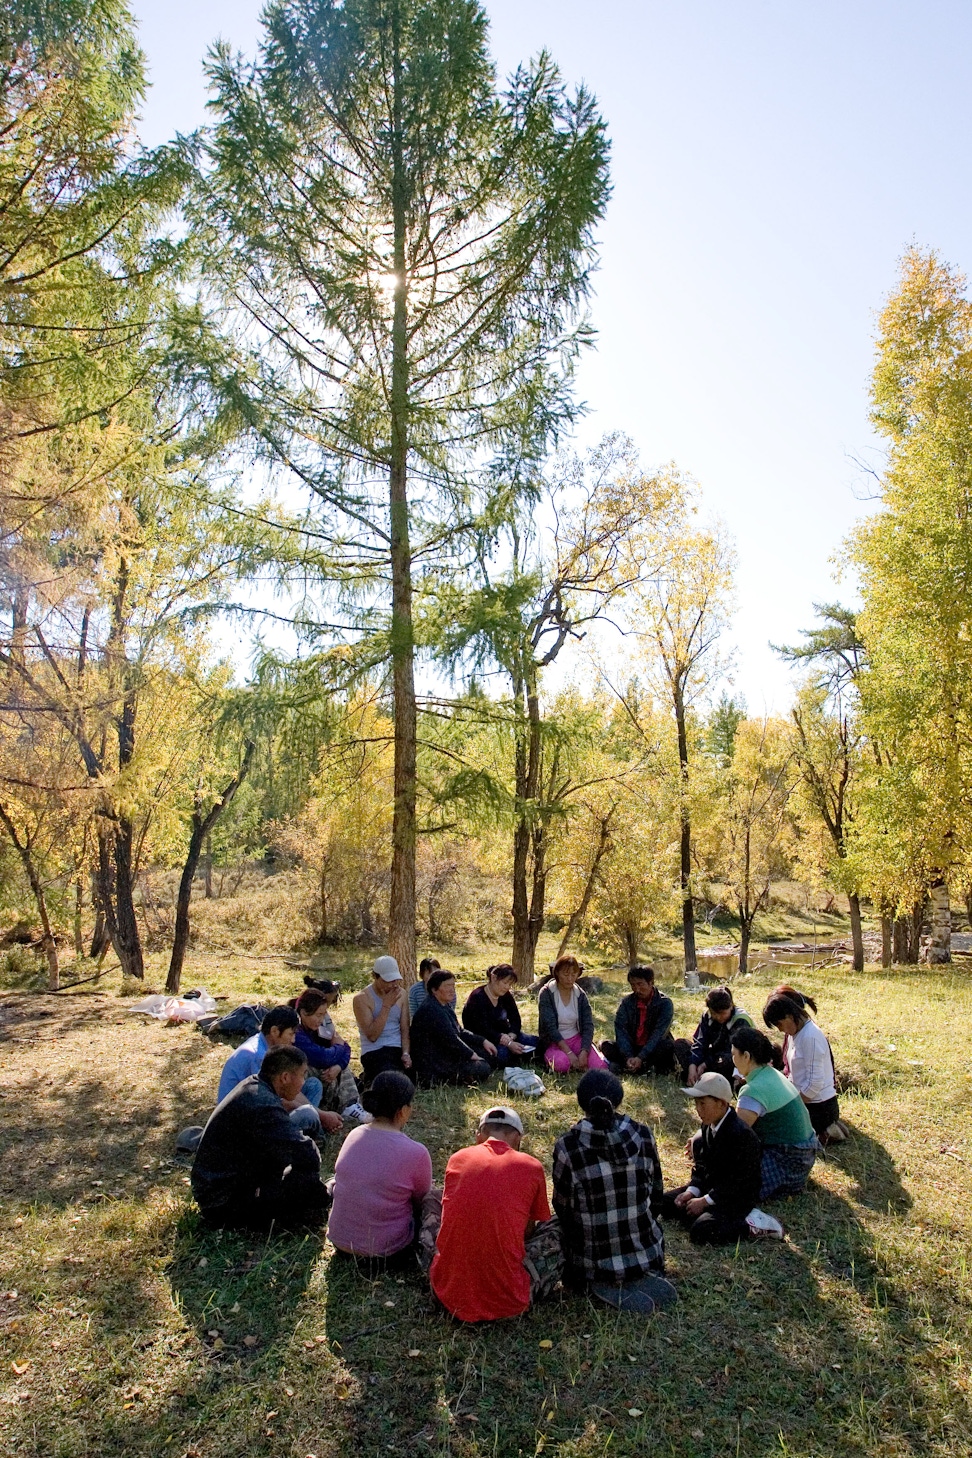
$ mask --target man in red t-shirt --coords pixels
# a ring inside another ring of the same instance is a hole
[[[563,1262],[558,1222],[551,1219],[544,1168],[538,1160],[518,1150],[524,1130],[519,1115],[511,1108],[500,1106],[489,1109],[480,1119],[476,1145],[454,1153],[446,1167],[442,1207],[442,1219],[430,1272],[431,1287],[444,1307],[462,1321],[485,1321],[518,1316],[553,1290],[560,1276]]]

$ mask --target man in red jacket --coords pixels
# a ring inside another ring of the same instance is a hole
[[[524,1130],[519,1115],[511,1107],[494,1106],[481,1116],[475,1145],[456,1152],[447,1163],[442,1204],[442,1219],[430,1272],[431,1287],[444,1307],[462,1321],[486,1321],[518,1316],[553,1290],[561,1275],[562,1257],[558,1223],[551,1219],[544,1168],[538,1160],[518,1150]]]

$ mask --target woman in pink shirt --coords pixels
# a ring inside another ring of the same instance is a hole
[[[328,1224],[328,1236],[336,1249],[365,1263],[380,1261],[401,1267],[413,1261],[423,1202],[438,1195],[432,1189],[432,1164],[427,1148],[402,1132],[412,1112],[415,1087],[404,1074],[388,1071],[379,1074],[361,1100],[374,1121],[357,1128],[346,1138],[336,1161],[332,1189],[333,1201]]]

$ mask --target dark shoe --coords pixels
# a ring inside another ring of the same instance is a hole
[[[649,1275],[638,1280],[622,1284],[605,1283],[592,1285],[591,1294],[597,1299],[619,1311],[646,1315],[674,1305],[678,1299],[676,1288],[672,1283],[661,1277]]]

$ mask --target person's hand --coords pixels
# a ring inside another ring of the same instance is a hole
[[[695,1219],[705,1213],[709,1208],[708,1203],[704,1197],[700,1196],[689,1200],[685,1206],[686,1213]]]
[[[674,1203],[677,1208],[684,1209],[694,1197],[686,1190],[675,1197]]]
[[[404,1068],[408,1069],[412,1069],[412,1061],[409,1053],[403,1051],[401,1055],[401,1061]]]
[[[568,1060],[570,1069],[576,1071],[580,1065],[578,1056],[569,1050],[565,1053]]]
[[[497,1052],[496,1046],[487,1040],[483,1040],[483,1050],[491,1057],[496,1057]]]
[[[527,1046],[511,1040],[507,1045],[510,1051],[518,1055],[526,1054],[529,1050]]]
[[[511,1034],[503,1034],[500,1038],[499,1042],[500,1046],[509,1047],[513,1047],[513,1039]]]
[[[686,1157],[691,1161],[694,1157],[694,1136],[690,1136],[686,1143],[684,1151]]]
[[[343,1121],[339,1114],[332,1111],[324,1110],[319,1110],[318,1112],[321,1125],[325,1132],[334,1133],[340,1131],[343,1127]]]
[[[336,1082],[340,1076],[341,1070],[339,1065],[334,1065],[322,1071],[322,1080],[328,1084]]]
[[[383,1007],[390,1010],[398,1002],[400,995],[400,988],[394,987],[383,994],[381,998],[381,1002]]]
[[[587,1050],[583,1050],[577,1057],[576,1068],[586,1070],[588,1067],[589,1055]]]
[[[289,1100],[281,1098],[281,1102],[285,1110],[289,1113],[296,1109],[305,1100],[299,1099],[295,1099]]]
[[[704,1065],[689,1064],[687,1082],[689,1087],[694,1087],[697,1082],[700,1075],[704,1070]]]
[[[637,1057],[629,1057],[626,1061],[626,1067],[628,1071],[635,1072],[640,1071],[642,1064],[642,1060]]]

